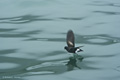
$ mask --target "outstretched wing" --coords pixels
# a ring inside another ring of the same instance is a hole
[[[66,40],[68,47],[74,47],[75,46],[74,39],[74,34],[72,30],[69,30],[67,33],[67,39]]]

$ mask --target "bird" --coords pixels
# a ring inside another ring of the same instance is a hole
[[[79,48],[84,47],[82,46],[75,47],[75,41],[74,34],[72,30],[68,30],[66,38],[67,47],[66,45],[64,48],[65,49],[70,53],[77,54],[79,52],[83,51],[83,50]]]

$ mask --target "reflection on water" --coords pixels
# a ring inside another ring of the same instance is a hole
[[[81,20],[85,19],[85,17],[77,18],[79,17],[74,18],[74,17],[69,18],[71,17],[62,17],[59,19],[68,20]]]
[[[102,13],[108,15],[120,15],[120,12],[115,12],[103,11],[94,11],[94,13]]]
[[[20,73],[24,71],[24,68],[31,65],[31,63],[35,63],[34,62],[36,63],[37,61],[30,59],[32,60],[28,59],[19,58],[9,57],[5,57],[1,56],[0,58],[1,60],[0,61],[2,64],[0,65],[4,66],[3,63],[7,63],[11,64],[12,67],[12,64],[17,64],[19,66],[15,66],[13,65],[13,68],[11,67],[12,68],[0,69],[0,73],[4,73],[5,74],[0,74],[1,75],[10,75]],[[6,66],[6,65],[5,64],[5,66]],[[14,67],[15,67],[15,68],[14,69]]]
[[[15,17],[7,18],[0,18],[0,23],[5,23],[18,24],[29,23],[35,21],[49,21],[53,19],[48,19],[43,17],[45,16],[40,16],[28,15],[24,15],[22,16]]]
[[[76,67],[80,69],[82,69],[78,66],[77,66],[76,62],[78,61],[74,58],[72,57],[70,57],[68,62],[67,65],[68,69],[67,70],[69,71],[74,69],[74,67]]]
[[[81,69],[80,66],[77,65],[77,61],[81,62],[83,59],[84,58],[80,56],[76,58],[74,57],[70,57],[69,60],[66,65],[67,65],[67,70],[70,71],[74,69],[74,67],[78,67],[77,68]]]
[[[20,33],[20,32],[17,33],[13,31],[12,33],[12,31],[8,33],[4,33],[0,34],[0,37],[17,37],[15,38],[20,37],[28,37],[33,34],[37,34],[41,32],[41,30],[37,30],[33,31],[29,31]]]
[[[105,34],[93,35],[77,35],[79,34],[75,35],[76,37],[76,43],[81,43],[88,44],[101,45],[108,45],[118,43],[120,42],[120,38],[116,37],[113,37]],[[52,41],[55,42],[53,41],[62,42],[60,41],[64,42],[65,40],[65,38],[37,38],[33,37],[35,38],[26,39],[26,41]],[[91,41],[95,39],[96,40],[98,39],[99,41],[98,42],[96,41]],[[102,42],[101,43],[101,41],[102,41]]]
[[[0,55],[1,55],[4,54],[2,55],[7,54],[14,53],[18,50],[16,49],[7,49],[3,50],[0,50]]]
[[[69,60],[65,58],[65,59],[57,59],[59,60],[53,59],[55,60],[40,61],[29,59],[20,58],[8,57],[4,57],[2,56],[0,59],[1,59],[0,62],[5,63],[12,63],[20,65],[15,68],[12,68],[8,69],[10,68],[2,69],[1,67],[0,72],[1,73],[0,75],[13,75],[18,74],[25,73],[24,75],[33,75],[33,72],[32,74],[30,72],[47,71],[49,72],[34,73],[35,74],[39,74],[43,75],[44,73],[44,75],[49,74],[59,74],[67,71],[68,69],[68,71],[72,70],[76,67],[77,68],[82,69],[81,67],[77,65],[77,60],[75,58],[71,57],[70,56],[69,61],[66,61],[67,60]],[[119,43],[120,38],[116,37],[114,37],[107,35],[103,34],[95,35],[81,35],[75,34],[76,38],[76,43],[80,43],[96,45],[110,45],[114,44]],[[15,37],[28,37],[28,39],[23,40],[26,41],[35,41],[52,42],[65,42],[65,38],[45,38],[29,37],[29,35],[41,33],[39,32],[43,32],[39,30],[24,32],[18,33],[14,33],[14,29],[9,30],[3,29],[1,29],[1,31],[3,30],[5,31],[3,35],[2,33],[0,36],[2,37],[6,37],[6,38],[10,37],[14,38],[13,37],[17,38]],[[18,49],[6,49],[4,50],[0,50],[0,55],[5,55],[7,54],[16,53]],[[94,57],[100,57],[104,58],[104,57],[108,58],[106,57],[111,57],[115,56],[114,54],[112,55],[103,55],[99,56],[91,55],[93,56],[88,55],[88,57],[86,54],[85,58]],[[60,54],[62,53],[67,54],[62,51],[55,51],[50,53],[46,56],[55,56],[56,54]],[[89,69],[99,69],[97,68],[91,67],[87,65],[84,64],[84,67],[84,68]],[[88,61],[84,63],[88,64],[94,64]],[[103,40],[104,41],[100,41],[98,40],[97,42],[96,38],[97,39]],[[82,63],[79,61],[78,63],[83,65],[83,63]],[[9,34],[6,32],[13,33],[15,34]],[[60,63],[62,62],[60,61],[63,61],[65,60],[65,62]],[[113,41],[116,40],[116,42]],[[66,35],[65,33],[64,35]],[[29,55],[31,55],[30,53]],[[94,40],[95,39],[95,42]]]
[[[8,6],[4,5],[7,1],[3,3],[0,2],[0,9],[1,11],[0,15],[3,17],[0,17],[0,43],[1,41],[0,50],[0,80],[24,80],[23,77],[32,76],[46,76],[50,75],[59,76],[66,79],[66,77],[72,80],[89,80],[93,80],[100,79],[107,80],[105,79],[111,80],[114,78],[115,80],[119,80],[120,66],[119,62],[120,58],[120,54],[119,47],[120,42],[119,31],[119,18],[120,14],[119,10],[120,4],[118,0],[112,1],[104,0],[100,1],[80,0],[74,0],[72,3],[72,0],[68,1],[59,1],[58,5],[52,4],[55,0],[51,0],[49,6],[48,3],[44,5],[40,2],[42,4],[37,4],[37,7],[33,0],[34,5],[25,7],[26,5],[20,7],[21,2],[15,1],[19,3],[15,5],[9,1],[8,2]],[[85,45],[83,54],[81,53],[79,54],[85,58],[77,59],[69,56],[66,51],[65,52],[63,48],[65,45],[66,30],[72,29],[75,33],[76,41],[75,39],[76,45]],[[21,13],[19,14],[13,13],[18,9]],[[98,26],[100,26],[100,33],[97,33],[99,30]],[[13,12],[12,11],[9,14],[9,10],[13,9]],[[32,4],[28,1],[27,5]],[[46,3],[49,0],[45,0]],[[106,15],[110,15],[106,18]],[[110,26],[106,26],[107,23]],[[92,34],[91,31],[95,31]],[[76,75],[73,75],[75,71]],[[24,13],[24,11],[27,12],[28,13]],[[21,0],[23,3],[25,2]],[[5,14],[1,14],[2,12]],[[105,26],[104,28],[101,26]],[[86,28],[88,31],[87,33]],[[27,79],[30,80],[32,79]]]
[[[82,20],[86,18],[87,17],[79,17],[81,18],[75,17],[70,17],[72,18],[68,17],[60,17],[53,19],[55,18],[51,19],[53,18],[46,18],[46,16],[44,15],[38,15],[40,16],[34,15],[25,15],[21,16],[14,17],[6,18],[0,18],[0,23],[6,23],[15,24],[19,24],[28,23],[36,21],[47,21],[60,20]]]
[[[4,57],[2,56],[0,57],[1,61],[0,59],[1,64],[0,65],[1,65],[0,72],[0,76],[8,76],[12,75],[17,76],[17,74],[21,74],[22,73],[21,77],[23,75],[33,75],[33,73],[34,71],[34,74],[39,74],[43,75],[44,73],[44,75],[49,74],[58,74],[71,70],[75,69],[73,68],[76,67],[80,69],[81,69],[80,66],[77,66],[77,59],[79,59],[78,63],[82,61],[83,58],[80,58],[80,57],[76,59],[77,58],[70,57],[68,62],[66,58],[65,59],[47,60],[43,61],[31,59],[18,58],[10,57]],[[3,52],[7,54],[8,53],[7,51],[11,51],[11,53],[17,50],[8,50],[4,51],[6,50],[2,51],[1,50],[1,54]],[[55,52],[50,55],[54,55],[52,56],[56,55],[56,53],[57,51]],[[42,73],[38,73],[39,70]],[[3,68],[2,67],[2,66],[7,66]],[[8,66],[6,65],[11,64]],[[49,54],[48,56],[50,56]],[[32,74],[30,74],[31,72]],[[26,74],[23,74],[24,73]]]
[[[79,43],[81,42],[84,43],[90,44],[103,45],[108,45],[112,44],[119,43],[120,38],[116,37],[114,37],[104,34],[100,34],[98,35],[87,35],[85,36],[77,35],[78,40],[77,38],[77,42]],[[93,42],[89,40],[94,40],[94,39],[98,39],[103,40],[103,42],[97,41],[99,42],[95,42],[93,41]],[[115,39],[117,42],[114,42]]]
[[[120,3],[114,3],[106,1],[92,1],[94,2],[90,5],[99,6],[109,6],[116,7],[120,7]]]
[[[0,32],[8,32],[16,30],[17,29],[6,29],[0,28]]]

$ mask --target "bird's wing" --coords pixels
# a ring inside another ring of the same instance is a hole
[[[66,40],[68,47],[75,47],[74,38],[74,34],[72,30],[69,30],[67,33],[67,39]]]

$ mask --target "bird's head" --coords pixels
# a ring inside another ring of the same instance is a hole
[[[66,46],[63,48],[67,50],[68,47]]]

